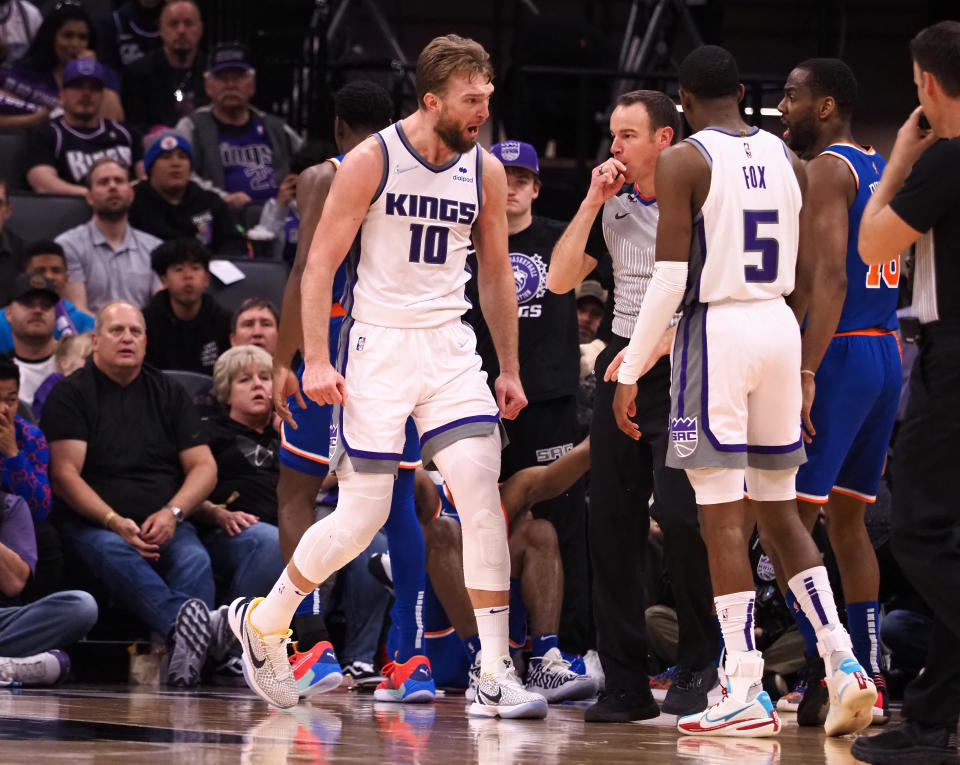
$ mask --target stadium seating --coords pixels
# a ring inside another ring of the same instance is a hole
[[[27,192],[9,194],[12,213],[6,225],[26,242],[41,239],[52,239],[67,230],[83,223],[90,219],[92,212],[83,197],[70,195],[48,194],[38,194]]]
[[[240,269],[244,274],[244,278],[227,286],[214,276],[211,280],[210,291],[221,306],[232,313],[246,298],[257,297],[272,301],[277,306],[281,305],[288,274],[287,265],[281,261],[261,259],[235,258],[220,258],[228,261]]]
[[[25,169],[23,163],[27,138],[24,133],[12,133],[10,134],[0,134],[0,167],[9,192],[13,192],[27,189],[25,178]]]

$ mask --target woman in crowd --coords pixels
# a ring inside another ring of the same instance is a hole
[[[67,63],[78,57],[94,57],[95,37],[94,27],[87,12],[77,0],[61,0],[44,19],[28,51],[21,59],[0,68],[0,131],[10,131],[30,128],[45,123],[60,106],[60,90],[62,75]],[[105,91],[100,116],[120,121],[124,116],[118,93],[119,88],[117,76],[110,71],[111,78]]]

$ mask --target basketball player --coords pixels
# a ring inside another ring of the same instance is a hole
[[[878,666],[879,566],[864,523],[865,504],[875,501],[899,403],[901,383],[900,351],[896,334],[899,270],[899,258],[879,266],[865,266],[858,252],[857,239],[862,211],[880,180],[885,162],[872,148],[857,145],[851,131],[851,116],[857,93],[856,77],[841,60],[820,58],[801,62],[789,75],[779,107],[787,128],[783,138],[796,153],[813,158],[806,164],[809,230],[803,233],[818,242],[808,276],[797,288],[807,312],[801,355],[801,380],[807,461],[799,469],[796,482],[801,518],[811,531],[822,507],[826,516],[829,539],[840,570],[849,629],[856,658],[871,674],[879,691],[872,718],[875,723],[887,722],[885,683]],[[804,699],[796,713],[799,725],[822,725],[828,699],[820,681],[824,676],[813,629],[796,605],[796,596],[787,590],[786,597],[806,643],[808,662],[813,658]]]
[[[298,180],[298,200],[301,217],[297,253],[284,296],[274,367],[276,409],[284,421],[281,426],[280,476],[278,491],[281,549],[288,562],[296,545],[314,519],[316,497],[328,470],[331,407],[305,398],[289,364],[302,342],[300,288],[310,242],[334,177],[343,155],[306,170]],[[388,677],[374,692],[381,701],[428,701],[434,698],[429,661],[423,655],[421,605],[425,584],[424,546],[413,500],[413,475],[420,461],[415,429],[411,425],[392,494],[391,511],[385,525],[389,547],[397,567],[393,619],[399,629],[398,654],[382,669]],[[325,641],[320,587],[299,605],[295,621],[299,645],[315,647],[291,658],[300,693],[305,697],[339,685],[333,671],[332,647]],[[335,97],[335,133],[340,150],[348,152],[376,130],[389,126],[394,103],[383,87],[359,80],[343,87]],[[336,345],[345,313],[339,301],[345,288],[346,272],[342,267],[334,279],[333,294],[337,296],[330,313],[331,358],[336,356]],[[407,684],[406,680],[416,672],[419,681]]]
[[[707,548],[716,611],[726,647],[727,695],[704,712],[679,718],[678,727],[682,733],[703,735],[768,736],[780,730],[779,718],[761,684],[763,661],[753,642],[754,589],[744,532],[744,482],[757,510],[759,527],[781,561],[791,588],[817,632],[818,648],[827,666],[831,705],[825,727],[829,735],[853,732],[869,724],[877,689],[851,651],[851,640],[839,622],[825,567],[796,510],[795,473],[804,456],[798,416],[801,404],[799,327],[783,296],[793,291],[805,175],[801,164],[780,139],[744,123],[738,110],[743,91],[735,61],[726,49],[702,45],[686,58],[679,68],[680,98],[685,117],[697,134],[661,154],[656,171],[660,210],[656,268],[618,375],[619,384],[613,406],[620,429],[638,440],[639,428],[629,417],[635,414],[636,380],[682,299],[684,308],[673,353],[671,444],[666,463],[686,470],[700,506],[701,529]]]
[[[500,463],[499,417],[514,418],[526,402],[518,377],[516,292],[506,245],[506,178],[501,164],[477,146],[478,131],[488,116],[493,73],[487,52],[474,41],[451,35],[435,38],[419,55],[417,66],[418,111],[363,142],[346,157],[331,186],[303,275],[304,392],[317,403],[332,404],[337,438],[330,462],[341,484],[338,510],[306,530],[278,584],[265,599],[235,601],[230,607],[231,623],[244,649],[244,668],[249,684],[261,697],[282,708],[296,704],[296,687],[284,654],[289,622],[301,600],[320,582],[363,550],[386,519],[395,472],[400,461],[406,418],[413,414],[423,455],[446,475],[459,501],[464,533],[464,576],[475,608],[483,659],[481,680],[471,714],[507,717],[544,717],[546,699],[523,690],[507,653],[509,553],[497,486]],[[496,402],[486,386],[472,331],[463,324],[465,263],[471,237],[478,253],[480,298],[502,369],[495,384]],[[334,275],[360,230],[360,250],[350,258],[346,311],[336,369],[329,358],[327,320],[331,307]]]
[[[551,703],[595,697],[599,681],[586,675],[582,657],[562,654],[558,640],[564,579],[557,534],[549,520],[532,517],[531,508],[565,492],[590,468],[588,438],[572,449],[549,464],[524,468],[507,478],[500,486],[501,505],[508,523],[511,564],[511,608],[510,645],[521,648],[527,639],[527,621],[531,639],[531,656],[527,666],[526,687],[541,694]],[[425,646],[438,685],[467,689],[467,698],[474,697],[481,670],[476,642],[476,625],[462,578],[462,542],[456,505],[447,483],[435,484],[426,472],[416,471],[416,498],[418,513],[425,526],[429,580],[424,605]],[[575,671],[573,662],[578,662],[580,671]]]
[[[610,117],[613,158],[593,172],[586,196],[552,253],[548,275],[548,288],[560,293],[575,289],[609,251],[615,282],[612,339],[595,361],[598,381],[591,426],[591,507],[587,518],[594,583],[593,598],[599,653],[606,680],[605,693],[583,715],[587,722],[629,722],[656,717],[661,713],[649,687],[644,618],[644,573],[649,522],[648,503],[652,493],[657,519],[664,533],[664,559],[674,590],[679,624],[678,675],[662,705],[664,713],[688,714],[706,709],[709,691],[715,683],[719,644],[712,608],[706,552],[699,533],[695,497],[684,472],[667,467],[670,365],[667,356],[673,337],[673,328],[664,334],[637,396],[645,436],[636,442],[620,432],[610,410],[617,384],[602,379],[605,368],[626,347],[654,270],[658,209],[654,173],[658,154],[671,145],[680,125],[675,103],[658,91],[640,90],[621,94]]]

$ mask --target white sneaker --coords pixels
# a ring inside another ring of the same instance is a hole
[[[476,694],[481,675],[481,651],[478,651],[471,666],[468,668],[468,686],[465,692],[465,700],[473,702],[476,698]]]
[[[736,699],[725,691],[720,701],[701,712],[679,718],[677,725],[679,732],[695,736],[718,736],[761,737],[775,735],[780,729],[780,720],[766,691],[761,691],[755,698],[747,702]]]
[[[605,676],[601,661],[598,653],[595,649],[591,649],[584,654],[583,658],[587,676],[593,678],[597,683],[598,692],[605,690]]]
[[[836,669],[830,673],[826,681],[830,697],[830,703],[824,727],[827,736],[837,736],[856,732],[869,726],[873,718],[873,708],[877,698],[877,688],[873,681],[856,659],[851,656],[842,661]]]
[[[53,685],[70,671],[70,659],[62,650],[53,650],[22,658],[0,658],[0,687],[37,686],[49,686]]]
[[[468,714],[472,716],[499,717],[506,719],[524,718],[541,719],[547,715],[547,701],[541,694],[527,691],[517,676],[511,660],[508,656],[502,656],[497,661],[493,673],[481,673],[475,699],[468,709]]]
[[[261,635],[250,622],[250,613],[263,598],[250,599],[240,597],[230,604],[228,615],[230,626],[242,647],[243,671],[248,687],[270,704],[280,708],[295,707],[299,699],[297,684],[288,658],[287,645],[290,641],[291,631],[278,635]]]
[[[570,669],[570,662],[565,659],[558,648],[551,648],[541,657],[535,657],[530,660],[527,671],[526,686],[529,691],[540,693],[550,704],[570,700],[579,700],[594,697],[597,693],[598,685],[595,679],[585,675],[580,675]]]

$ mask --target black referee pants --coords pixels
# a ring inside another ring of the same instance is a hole
[[[638,382],[637,419],[642,435],[638,443],[619,430],[613,417],[612,404],[617,383],[602,380],[608,364],[628,341],[616,336],[598,356],[595,368],[598,381],[591,431],[591,500],[588,518],[590,554],[593,571],[593,599],[599,651],[608,691],[623,690],[646,693],[648,685],[644,613],[644,575],[649,524],[648,503],[653,494],[656,514],[664,534],[664,561],[672,582],[679,624],[679,663],[696,670],[715,660],[720,637],[712,612],[712,596],[706,550],[699,533],[695,495],[683,471],[666,467],[665,458],[668,439],[670,364],[664,357]]]
[[[902,716],[925,723],[957,727],[960,710],[960,506],[954,481],[960,456],[960,323],[949,326],[939,322],[924,328],[921,350],[911,373],[907,411],[894,446],[892,550],[901,568],[934,613],[934,627],[923,674],[907,686]]]
[[[582,655],[592,646],[588,561],[586,537],[586,509],[583,482],[581,478],[566,492],[548,501],[539,503],[532,508],[533,517],[548,519],[556,530],[564,575],[563,598],[558,636],[561,650]],[[552,463],[566,450],[576,444],[577,435],[576,396],[570,396],[528,404],[515,420],[503,420],[510,442],[502,453],[501,481],[524,468]]]

